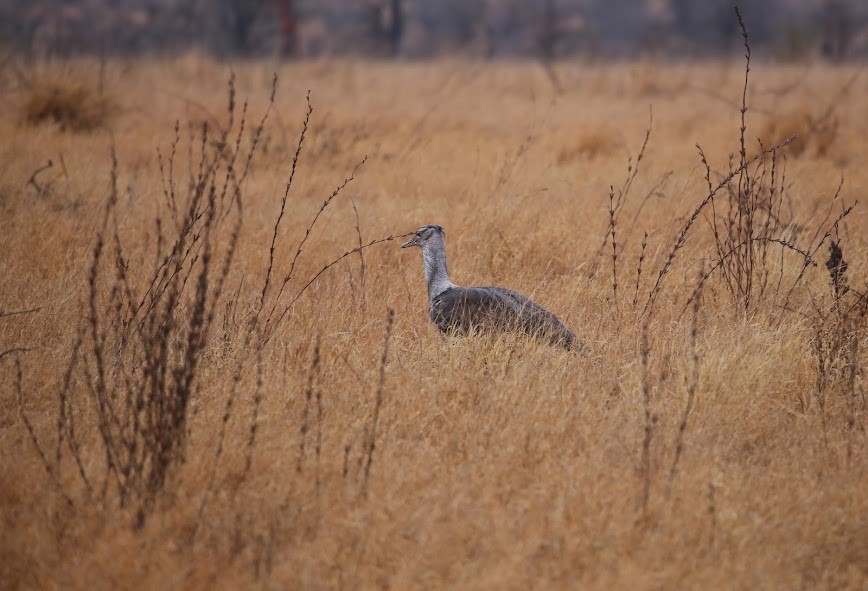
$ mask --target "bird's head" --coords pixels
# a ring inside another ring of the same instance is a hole
[[[426,225],[417,229],[410,240],[402,244],[401,247],[405,248],[413,246],[418,246],[423,249],[427,243],[433,239],[439,238],[442,240],[445,234],[445,233],[442,227],[438,225]]]

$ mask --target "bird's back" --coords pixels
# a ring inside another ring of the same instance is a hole
[[[466,334],[478,331],[487,332],[502,332],[517,331],[571,349],[577,344],[576,337],[555,315],[523,295],[508,289],[496,287],[452,287],[439,294],[432,299],[429,311],[431,319],[442,332],[453,332],[459,334]]]

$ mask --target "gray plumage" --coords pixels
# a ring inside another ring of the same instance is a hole
[[[462,335],[478,331],[487,332],[519,332],[568,349],[580,349],[581,345],[573,334],[555,315],[521,294],[501,287],[461,287],[454,284],[449,278],[446,261],[444,228],[436,225],[427,225],[419,228],[408,242],[401,247],[419,246],[422,252],[425,277],[428,288],[430,318],[441,332]]]

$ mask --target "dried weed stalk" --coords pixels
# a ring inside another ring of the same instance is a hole
[[[704,150],[697,144],[698,153],[705,172],[707,194],[680,229],[648,295],[643,310],[643,315],[651,313],[658,298],[664,281],[678,252],[684,247],[689,233],[701,215],[705,218],[714,242],[716,258],[685,304],[682,315],[713,273],[719,273],[738,311],[745,313],[755,310],[760,303],[769,299],[777,302],[782,294],[784,271],[783,252],[795,253],[802,259],[802,270],[789,288],[782,307],[787,308],[790,295],[803,279],[808,268],[816,265],[813,256],[831,232],[830,227],[823,239],[815,243],[817,236],[823,230],[819,226],[808,247],[801,247],[794,241],[795,225],[784,216],[784,204],[788,201],[785,160],[781,153],[797,136],[793,135],[769,148],[760,143],[758,153],[749,157],[746,142],[749,80],[751,53],[748,34],[740,12],[736,6],[735,11],[745,47],[745,76],[741,94],[739,136],[739,158],[736,166],[730,159],[729,170],[715,186],[712,180],[712,169]],[[772,247],[781,247],[781,257],[770,257]],[[833,227],[852,210],[848,208],[835,223]],[[727,196],[722,208],[718,202],[721,195]]]
[[[816,365],[816,384],[815,397],[822,413],[825,409],[826,400],[829,395],[835,393],[846,396],[850,414],[849,423],[852,430],[860,403],[856,391],[856,379],[860,372],[859,347],[868,334],[868,284],[861,291],[852,287],[847,273],[849,265],[845,259],[840,242],[832,240],[826,265],[830,280],[830,301],[824,306],[815,301],[812,318],[813,336],[810,342]],[[807,410],[806,401],[802,400],[802,411]],[[864,408],[865,400],[860,404]]]
[[[314,349],[311,364],[308,374],[307,385],[304,394],[304,404],[301,422],[299,429],[299,455],[296,467],[296,472],[300,474],[303,468],[307,438],[310,422],[310,410],[315,388],[319,391],[319,386],[314,384],[318,381],[320,369],[320,339],[318,335]]]
[[[387,319],[386,333],[380,362],[379,375],[375,396],[375,401],[372,415],[371,424],[367,445],[362,484],[361,487],[361,494],[363,498],[367,498],[370,472],[376,446],[377,430],[385,383],[385,370],[388,357],[389,344],[391,336],[394,319],[394,310],[389,309]]]
[[[687,391],[687,401],[680,421],[676,438],[674,455],[669,474],[670,485],[674,479],[683,449],[684,437],[691,413],[694,407],[699,378],[699,354],[697,342],[700,305],[701,298],[697,296],[693,300],[693,314],[690,333],[691,371]],[[701,286],[704,279],[704,274],[700,266],[699,275],[699,285]]]
[[[644,156],[650,139],[653,126],[653,111],[649,111],[649,122],[643,142],[634,162],[632,156],[628,157],[626,177],[620,187],[616,190],[613,184],[609,187],[608,222],[606,232],[597,251],[588,277],[591,281],[599,270],[601,260],[606,248],[607,244],[612,243],[612,279],[613,293],[617,306],[617,261],[618,255],[626,247],[626,240],[619,246],[616,239],[616,230],[618,222],[628,200],[631,189],[638,175],[640,168],[640,164]],[[664,180],[661,179],[645,197],[639,206],[633,222],[625,235],[627,237],[646,203]]]
[[[641,490],[639,498],[639,505],[643,513],[646,512],[649,499],[652,479],[651,448],[654,427],[657,421],[657,416],[653,413],[651,395],[651,385],[649,375],[649,362],[650,352],[648,332],[648,325],[644,324],[642,328],[640,351],[640,357],[642,368],[641,380],[644,415],[644,436],[639,467],[639,473],[641,481]]]
[[[117,205],[119,200],[117,159],[112,152],[110,189],[92,253],[83,323],[74,342],[63,384],[58,393],[59,404],[53,470],[60,471],[64,445],[72,452],[78,473],[89,494],[102,502],[113,497],[121,507],[130,506],[136,510],[136,526],[141,526],[174,468],[183,462],[190,401],[199,386],[200,369],[216,314],[224,304],[223,291],[236,252],[242,220],[242,182],[247,176],[265,120],[255,129],[249,148],[241,147],[246,117],[246,103],[237,125],[234,79],[229,79],[228,125],[214,134],[206,124],[201,128],[197,158],[189,163],[191,180],[184,188],[177,182],[175,161],[179,139],[178,124],[168,159],[158,155],[170,225],[158,214],[155,220],[156,239],[152,246],[153,268],[149,271],[132,266],[123,241]],[[78,438],[93,435],[80,433],[74,411],[82,407],[81,389],[73,386],[80,382],[95,411],[95,436],[104,458],[102,465],[83,461]]]

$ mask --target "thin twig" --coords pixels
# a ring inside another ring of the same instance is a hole
[[[651,468],[650,449],[652,440],[653,426],[656,419],[652,412],[651,403],[651,388],[648,373],[648,368],[650,351],[648,337],[648,325],[646,321],[642,327],[640,353],[642,368],[642,377],[641,377],[643,400],[644,416],[645,420],[644,435],[640,465],[640,473],[642,480],[642,486],[640,498],[640,505],[644,513],[646,509],[650,494],[651,478]]]
[[[28,309],[5,312],[7,311],[0,311],[0,318],[8,317],[27,314],[34,313],[40,311],[42,307],[37,307]]]
[[[364,311],[366,304],[366,267],[364,253],[361,249],[363,245],[363,240],[361,230],[358,210],[354,199],[351,199],[351,202],[355,217],[355,227],[358,241],[360,265],[360,289],[361,291],[360,306]]]
[[[642,312],[642,317],[651,311],[660,291],[663,282],[677,253],[684,245],[688,232],[707,205],[713,202],[719,191],[728,185],[736,175],[740,174],[741,171],[769,153],[787,146],[796,139],[798,134],[794,134],[785,140],[771,147],[760,152],[740,166],[729,172],[695,209],[683,226],[676,237],[675,243],[662,267],[658,273],[655,283],[649,294]]]
[[[287,181],[278,216],[275,223],[269,254],[269,260],[265,279],[260,297],[260,301],[256,316],[258,318],[264,305],[266,295],[272,275],[274,259],[274,255],[279,228],[284,215],[288,196],[292,186],[305,137],[307,132],[310,119],[313,109],[310,99],[310,91],[309,89],[306,96],[307,108],[303,122],[302,130],[299,137],[293,158],[289,177]]]
[[[319,375],[320,357],[320,335],[317,334],[311,365],[308,375],[308,379],[304,397],[304,405],[300,429],[299,454],[296,468],[296,472],[300,474],[302,470],[306,444],[307,434],[309,427],[309,418],[310,408],[315,386],[314,384]]]
[[[50,188],[50,184],[43,186],[38,184],[37,180],[37,176],[46,170],[51,168],[53,165],[52,159],[49,159],[46,164],[36,169],[28,180],[28,184],[33,186],[36,190],[39,195],[44,195],[46,191]]]
[[[701,278],[699,283],[690,296],[679,314],[679,318],[681,317],[700,292],[705,282],[714,272],[722,267],[728,259],[741,249],[754,243],[767,243],[778,244],[782,246],[786,249],[794,252],[802,256],[804,260],[804,268],[818,265],[813,259],[812,254],[802,249],[786,240],[782,239],[762,236],[758,236],[746,240],[734,246],[720,257]]]
[[[274,303],[269,314],[265,325],[268,326],[278,304],[280,298],[286,286],[289,282],[293,274],[297,261],[301,254],[304,246],[320,216],[332,201],[341,191],[345,187],[355,178],[355,175],[361,166],[368,160],[367,154],[354,168],[350,175],[326,198],[305,231],[304,236],[300,242],[290,264],[290,268],[283,280],[277,294],[274,299]]]
[[[691,375],[687,391],[688,395],[686,405],[681,420],[676,438],[675,450],[672,465],[670,469],[669,478],[670,485],[674,479],[683,448],[684,435],[687,427],[689,418],[694,406],[695,396],[699,378],[699,354],[697,345],[698,323],[700,304],[700,297],[695,297],[693,307],[693,315],[690,336],[691,360]],[[700,266],[699,273],[700,279],[698,289],[700,289],[704,280],[702,266]]]
[[[645,257],[648,236],[648,232],[646,230],[643,235],[643,239],[641,245],[641,249],[638,261],[634,297],[632,302],[635,309],[638,302],[638,295],[643,265]]]
[[[612,261],[612,277],[613,303],[616,316],[618,315],[619,307],[617,290],[618,286],[617,275],[617,254],[616,231],[616,222],[614,202],[614,187],[610,185],[609,202],[609,214],[610,220],[609,231],[611,239],[612,253],[611,259]]]
[[[362,497],[367,498],[369,477],[376,444],[377,429],[385,381],[385,371],[388,355],[389,343],[391,335],[394,318],[394,310],[390,308],[388,311],[386,331],[382,353],[380,361],[379,376],[375,398],[371,427],[367,450],[367,456],[363,474],[362,491]]]
[[[808,260],[813,261],[812,257],[816,254],[819,249],[837,228],[840,222],[848,216],[858,203],[858,201],[856,201],[840,214],[831,225],[810,253],[811,258],[806,259],[797,278],[792,285],[786,296],[783,306],[784,310],[789,307],[789,301],[792,294],[796,287],[804,276],[811,263]],[[782,311],[781,319],[784,316]]]
[[[28,432],[45,470],[64,500],[70,506],[74,505],[71,499],[63,488],[56,472],[49,463],[48,459],[39,442],[34,429],[24,411],[23,378],[23,374],[21,366],[20,358],[16,356],[15,361],[16,376],[15,385],[18,401],[18,413]]]
[[[397,235],[392,235],[382,238],[373,240],[361,246],[347,251],[327,264],[316,273],[299,291],[284,309],[271,326],[271,330],[265,334],[263,342],[268,342],[279,324],[281,323],[292,307],[312,284],[326,271],[347,257],[377,244],[409,236],[413,234],[413,232],[403,234]]]
[[[11,354],[18,353],[28,352],[32,350],[31,348],[21,347],[16,347],[0,352],[0,360],[7,355]]]

